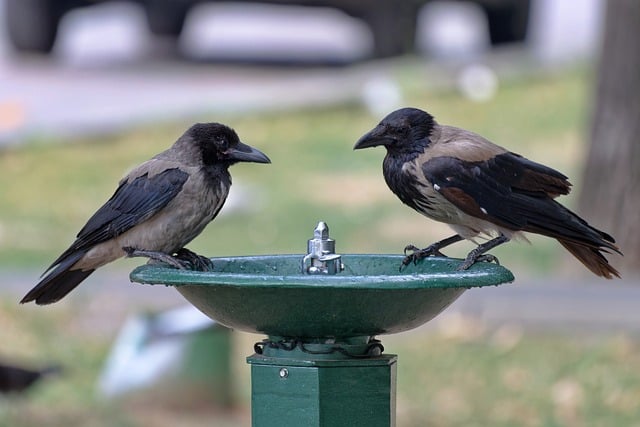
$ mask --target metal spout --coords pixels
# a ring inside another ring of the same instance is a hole
[[[329,228],[325,222],[320,221],[314,231],[314,237],[308,241],[308,252],[302,261],[302,272],[308,274],[336,274],[344,269],[344,267],[341,262],[341,255],[335,253],[335,241],[329,237]]]

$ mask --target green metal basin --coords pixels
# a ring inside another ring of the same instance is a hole
[[[337,275],[310,275],[301,273],[302,255],[285,255],[213,258],[214,272],[201,272],[175,269],[159,265],[147,265],[136,268],[129,276],[133,282],[173,286],[192,304],[211,318],[224,325],[234,329],[277,337],[300,338],[345,338],[396,333],[416,328],[433,318],[452,303],[467,289],[511,282],[514,278],[510,271],[496,264],[479,263],[464,271],[456,271],[461,260],[430,257],[415,265],[410,265],[399,271],[403,257],[399,255],[353,255],[341,255],[345,270]]]

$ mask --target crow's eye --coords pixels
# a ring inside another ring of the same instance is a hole
[[[214,137],[215,144],[220,148],[220,149],[225,150],[228,148],[228,143],[226,138],[222,135],[218,135]]]
[[[389,133],[398,137],[403,137],[407,135],[409,130],[407,127],[401,126],[396,126],[398,127],[394,127],[389,130]]]

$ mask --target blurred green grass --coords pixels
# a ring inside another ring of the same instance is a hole
[[[242,202],[248,209],[221,215],[189,247],[208,256],[302,252],[317,220],[327,221],[342,252],[398,252],[409,242],[422,246],[451,234],[447,227],[425,219],[401,204],[386,187],[381,174],[382,149],[353,152],[352,147],[357,138],[380,121],[356,104],[328,109],[314,109],[236,117],[199,117],[201,121],[222,120],[236,129],[242,139],[266,152],[274,163],[270,165],[239,164],[231,169],[235,184],[247,189],[252,198]],[[83,139],[68,144],[51,137],[0,153],[0,267],[17,266],[43,268],[68,245],[89,216],[113,193],[119,179],[132,167],[168,147],[191,123],[176,122],[138,128],[115,136]],[[579,173],[584,151],[583,135],[587,101],[587,76],[582,70],[568,73],[504,82],[494,99],[485,103],[472,103],[453,91],[418,89],[405,83],[406,104],[428,109],[441,122],[471,129],[512,150],[566,172],[579,187]],[[510,244],[508,249],[499,248],[496,253],[505,263],[519,270],[550,270],[557,265],[557,244],[536,238],[535,245]],[[468,244],[460,244],[452,250],[451,255],[462,256],[471,248]],[[400,83],[425,78],[415,70]]]
[[[491,331],[474,318],[455,323],[450,320],[412,332],[383,338],[387,351],[399,354],[398,381],[398,426],[640,426],[640,348],[637,339],[622,334],[610,337],[526,333],[510,324]],[[268,153],[273,165],[236,165],[232,171],[235,185],[251,194],[250,209],[233,211],[218,218],[190,247],[209,256],[302,252],[315,224],[320,219],[328,221],[340,252],[398,252],[409,242],[421,245],[449,235],[449,229],[421,217],[400,203],[385,186],[381,173],[382,150],[351,151],[354,141],[381,120],[355,104],[340,107],[230,117],[198,117],[198,121],[220,120],[234,127],[244,141]],[[236,333],[238,410],[229,414],[206,408],[173,410],[160,403],[107,402],[95,394],[95,383],[116,325],[111,325],[108,334],[88,312],[86,298],[43,309],[0,300],[0,342],[7,343],[0,351],[1,358],[37,365],[57,360],[69,367],[61,377],[44,382],[25,396],[0,397],[0,426],[159,426],[248,425],[249,371],[243,360],[258,337]],[[119,179],[128,169],[169,146],[191,122],[183,121],[138,128],[116,135],[64,143],[52,137],[0,152],[0,268],[35,268],[41,270],[70,243],[87,218],[112,194]],[[415,82],[428,78],[410,69],[401,80],[408,104],[430,110],[440,122],[468,128],[532,159],[549,164],[569,175],[579,191],[589,92],[589,77],[584,70],[503,82],[497,96],[488,103],[471,103],[453,91],[431,90]],[[555,275],[563,259],[555,242],[533,238],[534,245],[513,243],[494,252],[517,275]],[[462,243],[448,253],[461,256],[471,247]],[[563,201],[571,206],[574,194]]]
[[[549,333],[542,335],[522,332],[517,326],[507,324],[495,330],[477,332],[478,324],[477,319],[467,319],[461,331],[452,333],[445,330],[433,335],[396,336],[384,339],[387,348],[399,353],[398,425],[408,426],[640,426],[640,375],[637,370],[640,359],[638,342],[622,334],[596,339],[577,334],[570,338]],[[398,346],[391,346],[395,340],[400,341]]]
[[[409,333],[381,337],[387,352],[398,353],[397,425],[401,427],[536,426],[620,426],[640,426],[640,343],[632,337],[621,334],[589,336],[579,333],[569,336],[551,333],[537,334],[508,323],[492,329],[476,319],[450,315]],[[138,394],[116,401],[103,400],[96,392],[95,384],[107,347],[107,340],[99,334],[92,333],[86,312],[78,307],[53,306],[46,310],[36,307],[19,307],[12,303],[1,303],[0,342],[13,343],[12,348],[2,350],[4,359],[8,354],[24,363],[39,365],[55,360],[64,364],[65,370],[60,376],[47,379],[23,396],[0,397],[0,426],[97,427],[249,426],[249,368],[244,362],[254,343],[263,337],[242,333],[234,333],[234,383],[237,406],[229,412],[197,403],[192,406],[171,405],[167,400],[149,400]]]

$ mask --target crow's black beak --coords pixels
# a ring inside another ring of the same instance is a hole
[[[383,126],[378,126],[372,130],[364,135],[358,140],[354,146],[354,150],[368,148],[382,145],[387,146],[395,142],[395,139],[387,134],[387,129]]]
[[[227,158],[240,162],[268,163],[272,163],[266,155],[260,151],[252,147],[241,142],[240,142],[235,146],[226,151]]]

